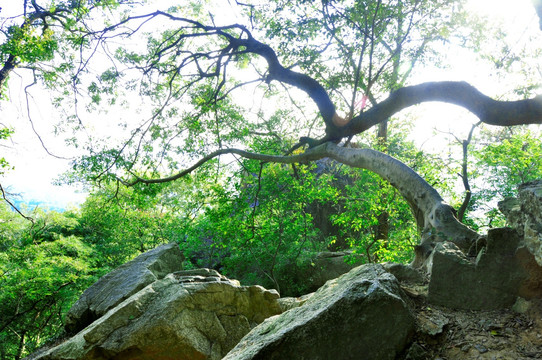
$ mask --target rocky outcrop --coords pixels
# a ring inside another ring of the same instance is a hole
[[[298,297],[288,297],[280,298],[278,301],[281,308],[283,312],[303,305],[314,293],[309,293],[309,294]]]
[[[328,281],[336,278],[348,272],[361,264],[362,257],[354,254],[350,251],[345,251],[331,252],[325,251],[317,254],[314,258],[310,260],[310,265],[301,269],[301,271],[296,275],[300,282],[304,284],[308,292],[314,292],[322,286]]]
[[[163,278],[168,274],[182,270],[183,256],[177,243],[171,243],[162,245],[137,257],[131,261],[119,267],[101,278],[84,292],[80,298],[67,313],[65,321],[65,328],[68,333],[73,334],[83,329],[102,316],[108,311],[135,293],[157,280]]]
[[[382,264],[385,270],[392,274],[397,278],[399,282],[403,283],[416,284],[423,283],[425,280],[421,273],[419,271],[408,265],[396,263],[387,262]]]
[[[487,238],[487,245],[479,253],[477,258],[469,258],[452,243],[446,242],[437,244],[429,260],[428,269],[430,273],[430,278],[428,292],[428,301],[433,304],[459,309],[482,310],[498,309],[511,306],[516,299],[520,285],[525,279],[525,275],[516,257],[516,251],[520,238],[514,230],[507,228],[489,230]]]
[[[67,330],[82,330],[60,345],[33,355],[27,359],[59,360],[138,359],[223,359],[229,360],[270,359],[393,359],[397,357],[408,359],[426,358],[429,354],[418,342],[437,338],[447,331],[453,319],[427,306],[426,302],[446,308],[477,310],[487,310],[513,307],[524,312],[529,299],[542,297],[542,181],[522,185],[518,199],[508,199],[499,205],[513,228],[491,229],[486,238],[479,238],[467,255],[452,242],[437,243],[430,247],[423,274],[410,266],[390,263],[379,265],[370,264],[355,267],[344,260],[353,255],[349,253],[320,253],[309,269],[301,269],[297,274],[304,283],[316,288],[326,282],[315,292],[301,297],[279,299],[278,292],[257,286],[244,287],[212,270],[205,269],[178,271],[183,259],[176,244],[164,245],[133,260],[107,275],[86,291],[70,311],[67,323]]]
[[[523,237],[523,244],[526,248],[534,257],[539,266],[542,266],[542,180],[538,180],[520,185],[518,189],[518,198],[508,198],[498,203],[499,209],[506,217],[509,225],[518,231],[519,235]]]
[[[517,231],[521,239],[516,252],[516,258],[524,273],[525,280],[520,285],[518,292],[520,296],[527,299],[536,298],[542,298],[542,180],[538,180],[523,184],[518,187],[518,198],[509,198],[499,202],[499,209],[505,214],[508,224]]]
[[[403,351],[414,331],[415,322],[403,295],[396,278],[385,270],[381,265],[363,265],[336,279],[329,281],[309,298],[302,306],[294,308],[280,315],[268,319],[254,329],[226,356],[224,360],[273,359],[309,359],[313,360],[324,359],[394,359],[399,352]]]
[[[527,299],[542,298],[542,180],[521,185],[518,189],[518,198],[508,198],[498,203],[500,211],[507,217],[507,221],[511,228],[491,229],[486,238],[476,243],[477,247],[470,252],[477,257],[467,256],[451,243],[446,242],[436,245],[425,265],[430,276],[428,299],[431,303],[457,309],[486,310],[498,309],[512,306],[518,296]]]
[[[200,269],[176,272],[152,283],[126,299],[82,331],[59,346],[31,357],[27,359],[58,360],[63,359],[91,360],[114,359],[119,360],[202,359],[217,360],[223,357],[254,327],[266,318],[280,313],[281,309],[277,300],[279,296],[275,290],[268,291],[259,286],[241,287],[237,281],[228,279],[213,270]]]

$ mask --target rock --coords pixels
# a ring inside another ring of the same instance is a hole
[[[515,301],[521,285],[525,280],[525,273],[520,265],[516,256],[516,249],[520,240],[515,230],[507,228],[492,229],[488,232],[486,249],[481,251],[477,259],[468,258],[453,243],[447,242],[437,244],[428,262],[428,269],[430,273],[430,279],[428,291],[428,302],[435,304],[457,309],[486,310],[498,309],[511,306]]]
[[[421,284],[424,282],[424,278],[420,272],[412,267],[408,265],[396,263],[388,263],[390,262],[382,264],[385,270],[389,272],[395,276],[401,283]]]
[[[329,281],[309,298],[303,305],[268,319],[254,329],[226,356],[223,360],[272,359],[309,359],[313,360],[324,359],[394,359],[396,355],[404,350],[414,332],[415,321],[406,303],[396,278],[384,270],[383,266],[370,264],[360,266],[334,280]]]
[[[314,293],[309,293],[311,294],[304,295],[300,297],[287,297],[278,299],[279,304],[282,310],[282,312],[298,307],[304,304]]]
[[[518,187],[518,198],[507,198],[499,203],[499,208],[506,217],[509,225],[516,230],[521,237],[521,240],[516,252],[516,258],[524,274],[524,278],[520,285],[517,295],[526,299],[538,298],[542,298],[542,180],[538,180],[523,184]]]
[[[539,180],[520,185],[518,191],[522,214],[523,214],[523,225],[524,243],[528,250],[534,257],[539,266],[542,266],[542,180]]]
[[[480,354],[483,354],[488,352],[489,351],[484,345],[480,344],[475,344],[474,347]]]
[[[101,278],[84,292],[80,298],[71,308],[66,315],[65,326],[67,333],[74,334],[89,325],[102,316],[109,310],[157,279],[162,279],[168,274],[182,269],[183,256],[177,243],[172,243],[163,245],[140,255],[131,261],[119,267]]]
[[[508,198],[498,203],[500,211],[506,216],[509,226],[517,230],[521,237],[523,235],[523,244],[534,257],[539,266],[542,266],[542,180],[538,180],[523,184],[518,187],[518,199],[514,198]]]
[[[142,360],[183,359],[219,360],[251,329],[266,318],[280,313],[281,309],[277,300],[279,296],[275,290],[270,291],[258,286],[243,287],[236,280],[230,280],[213,270],[199,269],[173,273],[160,280],[155,281],[119,304],[89,326],[62,344],[30,359],[55,360],[67,359],[88,360],[114,359],[119,360],[138,359]]]
[[[422,311],[417,314],[417,323],[418,331],[423,334],[433,337],[433,336],[440,335],[444,331],[444,327],[449,324],[449,319],[441,313],[437,311]]]
[[[524,314],[528,312],[531,306],[531,302],[528,301],[520,297],[518,297],[512,308],[515,312],[522,314]]]
[[[307,284],[310,292],[316,291],[328,281],[336,278],[348,272],[359,265],[352,263],[352,260],[359,260],[359,256],[353,255],[352,252],[344,251],[346,252],[319,252],[313,260],[312,260],[310,269],[299,276],[302,281]]]
[[[498,202],[498,208],[501,213],[505,215],[509,226],[517,230],[522,237],[523,233],[523,222],[521,209],[521,205],[519,199],[512,197],[508,197],[503,200]]]
[[[516,254],[516,258],[524,274],[523,278],[519,285],[519,289],[517,295],[526,299],[542,298],[542,267],[539,265],[531,251],[524,246],[517,248]]]

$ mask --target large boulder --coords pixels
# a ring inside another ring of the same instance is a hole
[[[428,262],[428,270],[430,274],[430,279],[428,291],[428,302],[435,304],[457,309],[486,310],[498,309],[511,306],[520,294],[519,290],[522,285],[529,281],[528,277],[518,258],[517,251],[520,238],[515,230],[508,228],[491,229],[488,233],[486,246],[478,253],[477,259],[468,257],[453,243],[447,242],[437,244]]]
[[[334,280],[329,281],[306,301],[302,306],[293,308],[278,316],[271,317],[254,329],[226,356],[223,360],[274,359],[309,359],[313,360],[324,359],[393,359],[405,348],[414,332],[415,322],[396,279],[380,265],[362,265]]]
[[[277,300],[279,296],[275,290],[268,291],[259,286],[241,287],[237,281],[228,279],[213,270],[199,269],[198,270],[182,271],[167,275],[164,279],[155,281],[119,304],[78,334],[56,347],[32,356],[27,360],[66,360],[70,359],[85,360],[100,360],[107,359],[126,360],[131,359],[146,360],[179,359],[217,360],[222,358],[254,327],[266,318],[280,313],[281,309]]]
[[[500,211],[506,216],[508,223],[512,228],[516,229],[523,238],[523,244],[534,257],[538,265],[542,266],[542,180],[538,180],[523,184],[518,187],[518,198],[508,198],[498,203]]]
[[[400,283],[405,284],[420,284],[424,283],[425,279],[421,272],[409,265],[387,262],[382,264],[383,268],[396,277]]]
[[[84,292],[80,298],[67,313],[65,321],[66,331],[71,335],[83,329],[102,316],[108,311],[135,293],[157,280],[164,278],[167,274],[182,270],[183,256],[177,243],[171,243],[162,245],[154,249],[142,254],[131,261],[119,267],[101,278]]]
[[[497,309],[512,306],[518,296],[527,299],[542,297],[542,180],[521,184],[518,189],[518,198],[508,198],[498,203],[500,211],[506,216],[508,224],[511,228],[491,229],[488,233],[486,243],[482,241],[477,242],[478,247],[471,252],[477,254],[476,258],[467,256],[451,243],[436,244],[426,264],[430,277],[428,300],[432,303],[453,308],[479,310]]]
[[[294,273],[296,273],[298,283],[304,284],[306,292],[314,292],[322,286],[328,281],[336,278],[348,272],[359,265],[362,261],[362,257],[349,251],[339,251],[335,252],[325,251],[323,252],[319,252],[315,257],[311,259],[307,266],[304,266],[299,269],[292,269]]]
[[[518,198],[508,198],[502,201],[498,204],[502,213],[506,216],[508,224],[517,231],[521,238],[516,254],[516,258],[524,272],[525,276],[525,280],[520,284],[519,292],[519,296],[529,299],[532,298],[542,298],[542,180],[538,180],[523,184],[518,187]]]

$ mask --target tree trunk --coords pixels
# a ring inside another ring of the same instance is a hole
[[[375,235],[377,240],[384,240],[386,243],[389,237],[389,213],[386,211],[382,211],[377,217],[378,222],[375,228]]]
[[[456,218],[452,207],[446,204],[436,190],[432,187],[412,169],[398,160],[386,154],[370,149],[359,149],[343,148],[331,143],[326,143],[309,151],[311,155],[320,154],[330,157],[349,166],[366,169],[379,175],[397,189],[409,204],[417,223],[418,228],[421,234],[421,242],[416,253],[415,265],[421,265],[425,257],[431,250],[436,242],[450,241],[457,245],[462,251],[467,252],[474,241],[478,238],[478,234],[459,222]]]
[[[138,183],[163,183],[175,180],[185,176],[209,160],[224,154],[235,154],[250,159],[287,164],[298,163],[304,163],[328,157],[349,166],[366,169],[377,174],[387,181],[398,190],[410,206],[421,234],[421,243],[417,248],[415,265],[422,265],[424,255],[429,254],[436,242],[450,241],[457,245],[463,252],[468,252],[473,242],[479,238],[478,234],[461,223],[456,219],[453,208],[445,203],[436,190],[431,186],[413,170],[398,160],[386,154],[370,149],[356,149],[340,147],[331,142],[327,142],[309,149],[305,153],[289,156],[270,155],[253,153],[238,149],[220,149],[208,155],[188,168],[168,177],[156,179],[145,179],[137,177],[132,182],[124,182],[127,186],[132,186]]]
[[[26,341],[25,337],[26,335],[26,331],[23,331],[21,335],[20,334],[20,339],[18,348],[17,353],[14,358],[16,360],[17,360],[21,359],[22,355],[24,352],[26,347],[25,345]]]
[[[378,240],[384,240],[384,244],[386,244],[389,236],[389,222],[390,218],[388,212],[384,210],[377,217],[378,222],[376,234]],[[381,150],[387,152],[388,126],[389,119],[387,119],[380,123],[379,122],[377,137],[378,145]],[[396,74],[396,71],[393,72]]]
[[[16,60],[14,56],[10,55],[4,64],[4,65],[0,70],[0,89],[4,88],[11,72],[15,69],[16,65]]]

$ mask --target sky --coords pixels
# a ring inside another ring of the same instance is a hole
[[[47,153],[32,128],[32,124],[51,153],[70,159],[77,154],[66,150],[65,146],[51,133],[51,126],[57,119],[51,117],[54,112],[50,107],[47,97],[35,93],[31,101],[33,125],[28,119],[24,95],[24,87],[29,81],[16,73],[11,77],[9,94],[10,102],[0,101],[0,123],[15,128],[16,132],[11,141],[0,147],[0,153],[16,168],[0,179],[2,186],[12,193],[21,195],[13,198],[19,202],[55,209],[63,209],[82,204],[86,194],[80,189],[65,185],[57,186],[53,185],[54,180],[70,166],[70,160],[55,158]],[[477,64],[467,52],[453,51],[448,54],[448,62],[456,64],[454,67],[444,70],[429,66],[415,74],[417,82],[445,80],[466,80],[483,92],[490,95],[507,87],[485,70],[482,64]],[[496,21],[502,22],[502,26],[520,41],[531,31],[537,31],[538,19],[535,14],[530,0],[470,0],[469,5],[475,13],[489,16]],[[451,131],[458,126],[465,135],[477,119],[465,111],[450,105],[430,104],[423,107],[413,135],[414,140],[427,151],[442,145],[442,140],[432,137],[436,124],[443,131]],[[23,1],[0,0],[0,5],[3,9],[0,16],[6,16],[19,10],[11,7]],[[108,114],[109,119],[123,116],[114,112]]]

